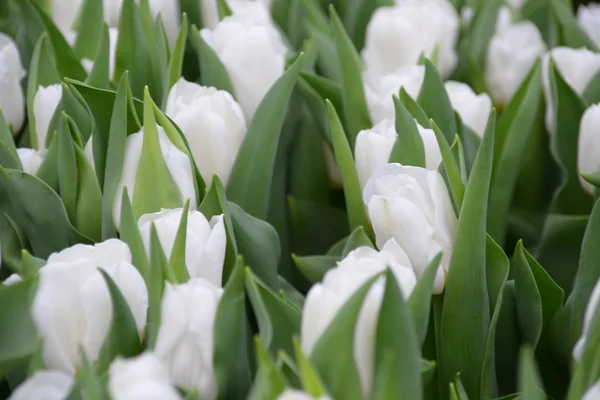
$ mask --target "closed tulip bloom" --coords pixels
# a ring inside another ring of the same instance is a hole
[[[74,374],[80,360],[79,348],[83,349],[87,357],[92,363],[97,360],[102,345],[108,333],[112,318],[112,301],[105,281],[98,269],[102,269],[112,278],[124,297],[133,315],[140,336],[145,326],[148,303],[148,293],[143,279],[138,271],[131,263],[131,254],[127,245],[119,240],[111,239],[93,246],[79,244],[50,255],[45,266],[39,270],[39,283],[32,305],[32,316],[39,334],[43,340],[42,351],[43,360],[46,367]]]
[[[23,91],[21,85],[21,80],[25,77],[26,73],[22,66],[18,50],[13,40],[7,35],[0,33],[0,94],[0,109],[7,123],[11,125],[14,133],[17,133],[23,125],[25,109],[24,105],[25,103]]]
[[[119,357],[112,362],[108,374],[108,387],[110,396],[112,400],[181,400],[182,396],[178,392],[172,385],[165,367],[155,355],[147,352],[133,358],[126,359]]]
[[[393,7],[380,7],[373,14],[367,27],[365,47],[362,54],[367,69],[382,74],[389,74],[404,66],[416,64],[422,54],[430,59],[437,52],[437,67],[443,77],[447,77],[453,72],[458,59],[455,47],[457,42],[460,26],[460,18],[454,6],[447,0],[404,0]]]
[[[600,47],[600,5],[596,4],[592,4],[586,5],[581,4],[578,9],[577,14],[577,19],[578,23],[585,32],[589,37],[596,45],[596,46]]]
[[[189,199],[191,209],[195,209],[197,204],[192,165],[189,157],[175,146],[169,139],[163,128],[157,125],[159,142],[162,155],[168,169],[174,182],[178,189],[182,206]],[[141,156],[144,137],[144,127],[139,132],[128,136],[126,141],[122,175],[116,193],[113,204],[113,221],[118,230],[120,226],[122,195],[124,188],[127,187],[129,198],[133,199],[138,168]]]
[[[170,376],[175,385],[187,391],[198,390],[201,399],[211,400],[216,398],[217,392],[217,385],[213,367],[213,335],[216,312],[223,289],[218,288],[208,281],[201,279],[193,279],[183,284],[177,285],[166,284],[162,300],[161,319],[155,350],[156,354],[167,367]]]
[[[592,174],[600,169],[600,103],[589,107],[583,115],[581,120],[578,141],[578,171],[581,173]],[[582,186],[588,193],[593,194],[596,188],[580,176],[580,182]]]
[[[40,86],[35,94],[33,104],[33,113],[35,121],[35,126],[37,142],[37,149],[42,150],[46,148],[46,140],[50,124],[55,112],[62,97],[62,86],[59,84],[54,84],[46,87]]]
[[[409,95],[414,99],[418,97],[424,80],[425,70],[423,66],[417,65],[411,65],[400,68],[393,73],[385,74],[381,74],[368,70],[364,71],[362,75],[366,100],[372,122],[374,125],[385,119],[395,119],[395,109],[392,95],[399,96],[400,88],[404,88]]]
[[[205,182],[212,183],[212,177],[215,173],[225,185],[227,184],[231,171],[246,132],[246,124],[243,112],[240,106],[228,92],[209,87],[204,87],[181,78],[170,91],[167,102],[166,113],[179,127],[186,137],[197,166]]]
[[[277,400],[330,400],[329,396],[323,396],[316,398],[302,391],[294,389],[288,389],[278,395]]]
[[[495,102],[499,104],[507,105],[523,82],[538,58],[546,52],[546,46],[542,36],[535,24],[529,21],[521,21],[514,24],[510,20],[506,23],[498,22],[496,31],[489,43],[486,55],[485,66],[485,81]]]
[[[581,399],[582,400],[596,400],[600,399],[600,381],[598,381],[586,391]]]
[[[466,125],[482,138],[483,136],[492,107],[492,101],[486,93],[476,94],[467,84],[453,81],[449,81],[444,84],[450,100],[453,107],[460,116],[464,124]]]
[[[178,0],[149,0],[149,7],[152,15],[155,19],[160,14],[169,43],[173,46],[175,43],[179,34],[181,22],[181,13]]]
[[[581,336],[575,345],[573,349],[572,355],[575,360],[580,360],[583,354],[584,349],[586,344],[587,336],[591,327],[592,322],[595,315],[598,310],[598,306],[600,303],[600,280],[598,280],[593,290],[588,302],[584,317],[583,327]]]
[[[270,18],[269,11],[262,2],[254,1],[237,8],[233,15],[226,17],[213,29],[202,29],[200,33],[202,37],[217,54],[224,66],[232,83],[235,96],[242,108],[247,121],[251,120],[263,98],[271,87],[284,72],[287,49],[279,32]]]
[[[393,240],[383,246],[381,253],[368,247],[361,247],[351,252],[334,268],[327,272],[322,282],[313,286],[307,295],[304,307],[301,328],[301,345],[304,352],[310,355],[321,336],[327,329],[339,311],[361,285],[374,276],[390,268],[400,287],[405,298],[409,297],[416,283],[415,274],[406,255]],[[375,336],[378,318],[385,287],[383,280],[379,280],[371,288],[362,306],[355,329],[354,346],[354,360],[358,370],[364,398],[369,398],[373,387]]]
[[[210,223],[200,211],[191,210],[188,216],[187,224],[185,261],[190,277],[206,279],[217,287],[221,287],[222,281],[222,272],[227,240],[224,226],[223,215],[213,217]],[[150,251],[151,226],[154,225],[163,251],[168,260],[170,257],[184,209],[168,210],[164,209],[157,213],[143,215],[139,220],[138,224],[148,255]]]
[[[417,167],[403,166],[399,164],[386,164],[378,169],[370,178],[363,192],[363,200],[368,207],[368,211],[375,233],[378,247],[391,239],[395,240],[408,256],[418,277],[422,274],[430,261],[442,250],[443,257],[435,279],[434,294],[443,292],[457,227],[457,221],[446,185],[439,172]]]
[[[218,10],[218,0],[202,0],[201,3],[202,9],[202,13],[203,27],[211,29],[215,28],[218,24],[220,20]],[[237,8],[244,3],[251,1],[260,1],[266,5],[267,9],[271,7],[272,0],[229,0],[228,4],[234,13]]]
[[[17,154],[21,163],[24,172],[35,176],[37,172],[43,161],[44,157],[45,151],[38,151],[28,148],[17,148]]]
[[[553,133],[555,128],[554,113],[554,102],[551,91],[550,82],[550,57],[552,57],[560,74],[567,83],[574,91],[580,95],[584,92],[590,82],[600,71],[600,54],[592,52],[583,48],[579,49],[575,49],[564,47],[556,47],[544,55],[542,73],[545,98],[546,98],[546,126],[549,133]]]
[[[8,400],[63,400],[67,398],[73,386],[74,380],[72,376],[61,371],[53,370],[43,370],[37,372],[22,383],[11,395]]]
[[[79,17],[84,0],[51,0],[50,5],[50,13],[54,23],[63,34],[64,35],[70,31],[72,31]]]
[[[364,188],[372,174],[380,167],[388,163],[397,135],[394,120],[385,119],[371,129],[361,131],[357,136],[355,147],[355,161],[361,187]],[[436,170],[441,162],[442,158],[438,143],[433,130],[424,128],[415,122],[424,144],[426,167],[427,169]]]

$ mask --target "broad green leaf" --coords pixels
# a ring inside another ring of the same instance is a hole
[[[28,246],[26,237],[24,233],[10,216],[4,211],[0,216],[0,225],[1,261],[3,268],[0,272],[3,272],[2,279],[7,278],[10,273],[20,272],[21,277],[24,275],[24,271],[22,263],[22,249]]]
[[[295,358],[300,379],[301,379],[303,390],[308,394],[316,398],[326,395],[326,389],[316,370],[304,354],[301,348],[300,341],[296,336],[293,341]]]
[[[502,0],[491,0],[480,2],[481,7],[475,14],[470,29],[468,30],[466,43],[469,50],[469,56],[476,65],[482,65],[490,41],[495,32],[498,13],[500,9],[504,4]]]
[[[347,240],[343,250],[341,258],[343,259],[345,257],[352,251],[360,247],[367,247],[374,248],[374,244],[365,231],[364,227],[360,226],[355,229],[350,235]]]
[[[68,126],[67,116],[63,111],[62,120],[58,136],[58,164],[59,190],[60,195],[70,220],[75,224],[75,218],[77,195],[78,171],[75,156],[74,144],[71,138],[71,133]]]
[[[519,370],[519,388],[523,399],[542,400],[546,398],[544,394],[540,389],[541,383],[535,363],[533,351],[530,347],[526,346],[521,351]]]
[[[600,102],[600,73],[599,71],[589,83],[582,96],[586,103],[591,105]]]
[[[418,123],[424,128],[431,129],[430,123],[430,119],[427,115],[423,109],[406,91],[403,86],[400,89],[400,101]]]
[[[121,215],[120,226],[120,239],[127,244],[132,254],[132,263],[138,270],[144,279],[145,283],[149,287],[151,283],[150,274],[151,276],[150,266],[142,238],[138,227],[137,220],[134,216],[127,189],[125,188],[122,195]]]
[[[296,266],[301,273],[309,282],[314,283],[322,281],[323,278],[327,271],[335,267],[337,262],[340,260],[338,256],[319,255],[317,256],[298,256],[292,253],[292,258]]]
[[[598,46],[588,36],[585,32],[579,25],[575,17],[565,2],[558,0],[549,0],[549,1],[554,17],[558,23],[559,29],[561,36],[561,44],[568,47],[576,48],[585,47],[593,51],[599,51]]]
[[[562,306],[564,297],[564,292],[562,288],[555,283],[547,272],[527,250],[523,247],[523,252],[535,279],[541,298],[543,315],[543,328],[545,331],[558,309]]]
[[[440,371],[442,382],[449,382],[457,372],[463,373],[463,384],[470,397],[479,398],[481,374],[485,353],[485,345],[490,321],[489,298],[485,276],[486,215],[490,181],[491,181],[496,114],[492,111],[467,187],[458,223],[458,227],[448,273],[441,319],[441,353],[439,359]]]
[[[202,27],[202,8],[200,3],[194,0],[179,0],[179,6],[182,13],[186,13],[188,15],[189,23],[198,26]]]
[[[425,167],[425,151],[423,142],[414,118],[395,95],[393,99],[395,107],[395,127],[397,136],[389,158],[389,163],[399,163],[403,165],[408,165],[420,167]]]
[[[165,281],[174,282],[173,277],[169,269],[168,262],[162,249],[154,224],[152,224],[150,234],[150,261],[148,291],[149,302],[148,311],[148,323],[146,327],[146,346],[151,349],[155,347],[159,332],[162,307],[162,296],[164,289]]]
[[[22,263],[21,266],[20,276],[25,280],[32,278],[37,274],[39,270],[46,262],[45,260],[32,256],[27,250],[23,249],[21,252]]]
[[[537,346],[542,330],[543,319],[542,312],[542,303],[539,291],[536,284],[535,279],[524,254],[521,240],[517,245],[513,258],[512,264],[515,277],[515,286],[517,298],[517,315],[521,332],[526,342],[535,350]]]
[[[82,397],[86,400],[103,400],[108,398],[108,395],[104,386],[96,372],[87,357],[84,350],[80,347],[80,364],[78,370],[78,375],[77,383],[80,387]]]
[[[418,280],[410,296],[407,301],[408,306],[411,312],[417,339],[419,345],[422,346],[425,340],[428,328],[430,317],[431,301],[433,288],[437,270],[442,267],[440,265],[442,254],[438,253],[430,262]]]
[[[232,15],[232,11],[228,5],[226,0],[217,0],[217,6],[219,18],[221,20],[226,17]]]
[[[103,1],[99,0],[85,0],[80,11],[76,38],[73,50],[78,59],[88,58],[98,61],[95,57],[99,49],[102,45],[103,30],[104,20],[98,17],[104,15]]]
[[[102,237],[102,193],[95,172],[84,154],[82,149],[75,145],[74,150],[78,173],[77,184],[77,201],[75,213],[75,226],[80,232],[95,241],[101,241]]]
[[[255,339],[256,354],[258,369],[251,391],[248,397],[249,400],[276,400],[279,394],[283,392],[287,383],[283,375],[278,371],[259,337]]]
[[[104,24],[101,34],[97,40],[99,40],[96,53],[93,56],[94,64],[91,71],[86,80],[85,83],[91,86],[106,89],[108,89],[110,85],[110,42],[109,29],[107,24]],[[101,3],[101,1],[93,0],[87,0],[88,2],[96,2]]]
[[[172,86],[177,82],[182,75],[182,69],[188,32],[188,22],[187,15],[184,12],[180,32],[175,45],[173,52],[169,61],[168,71],[169,73],[168,86],[163,92],[167,94]],[[165,94],[164,99],[165,105],[167,97]]]
[[[173,244],[170,258],[169,259],[169,265],[175,276],[176,282],[183,283],[189,280],[190,276],[185,262],[187,230],[187,225],[189,210],[189,198],[185,204]]]
[[[281,350],[277,354],[276,363],[275,365],[277,370],[282,377],[284,381],[286,381],[288,386],[296,388],[301,386],[300,380],[298,375],[297,368],[293,359],[286,352]]]
[[[235,97],[235,93],[227,71],[216,53],[206,42],[195,25],[191,25],[190,43],[197,56],[200,67],[200,83],[204,86],[211,86],[221,90],[225,90]]]
[[[16,148],[11,130],[3,115],[2,110],[0,110],[0,140],[4,145],[6,149],[18,162],[19,170],[21,165],[18,157]]]
[[[302,64],[302,56],[300,56],[275,83],[267,93],[260,104],[248,129],[239,151],[232,169],[227,190],[228,199],[239,205],[248,213],[258,218],[266,219],[269,211],[269,200],[276,162],[276,158],[287,107],[291,95]]]
[[[14,140],[10,139],[10,144],[7,145],[4,141],[0,141],[0,166],[5,167],[3,168],[18,170],[22,170],[22,166],[20,160],[16,154],[12,152],[10,148]]]
[[[461,171],[449,145],[441,130],[432,119],[430,122],[440,149],[443,164],[448,180],[453,197],[458,209],[460,210],[464,199],[465,191],[465,185],[463,181],[463,177]]]

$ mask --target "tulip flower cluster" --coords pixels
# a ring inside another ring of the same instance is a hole
[[[600,3],[592,1],[543,0],[1,0],[0,5],[0,399],[191,400],[564,399],[600,400]]]

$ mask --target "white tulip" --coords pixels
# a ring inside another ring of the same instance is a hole
[[[461,9],[460,16],[462,22],[464,26],[469,26],[471,23],[473,19],[474,15],[474,11],[472,7],[466,6]]]
[[[399,97],[400,89],[403,87],[410,96],[416,100],[419,95],[424,79],[425,71],[424,67],[419,65],[410,65],[400,68],[392,73],[382,75],[373,71],[365,70],[362,75],[366,100],[371,118],[374,125],[385,119],[395,119],[395,109],[392,95]]]
[[[127,245],[119,240],[111,239],[93,246],[79,244],[50,255],[45,266],[39,270],[39,283],[32,305],[32,316],[39,334],[43,339],[42,356],[46,367],[74,374],[80,360],[79,349],[81,345],[91,363],[96,361],[111,324],[112,314],[112,303],[108,288],[98,268],[102,269],[109,274],[122,293],[130,308],[140,335],[145,327],[148,302],[148,293],[143,278],[131,262],[131,254]]]
[[[287,49],[281,36],[270,17],[269,11],[262,2],[254,1],[237,8],[232,16],[225,17],[214,29],[202,29],[200,33],[202,37],[214,50],[227,71],[235,92],[236,98],[243,110],[247,121],[251,120],[261,101],[270,88],[284,72]]]
[[[109,79],[113,80],[114,76],[116,63],[116,49],[118,40],[118,36],[119,32],[117,28],[110,27],[108,31],[109,35]],[[81,64],[88,74],[92,71],[94,65],[94,61],[86,58],[81,60]]]
[[[406,255],[393,240],[385,244],[380,252],[367,247],[361,247],[351,252],[334,268],[327,272],[322,282],[313,286],[308,293],[305,301],[301,326],[301,345],[304,352],[310,355],[321,336],[326,330],[338,312],[360,286],[374,276],[390,268],[394,275],[405,298],[409,297],[416,283],[415,274]],[[354,360],[358,369],[362,390],[365,398],[369,398],[372,391],[374,368],[375,335],[379,312],[385,288],[384,281],[379,279],[371,288],[362,306],[355,329],[354,346]]]
[[[8,400],[62,400],[66,399],[72,389],[74,381],[74,377],[61,371],[53,370],[43,370],[37,372],[22,383],[10,396]]]
[[[166,364],[170,376],[175,385],[187,391],[197,389],[202,399],[215,399],[217,394],[217,385],[213,367],[213,335],[216,312],[223,289],[215,287],[212,283],[202,279],[193,279],[183,284],[174,286],[166,283],[162,300],[161,321],[155,348],[156,355]]]
[[[25,77],[26,73],[22,66],[18,50],[12,38],[0,32],[0,94],[0,109],[7,123],[11,125],[14,133],[18,132],[23,124],[25,111],[24,105],[25,103],[23,91],[21,85],[21,80]]]
[[[218,10],[218,0],[201,0],[202,11],[203,27],[211,29],[215,28],[218,24],[220,20]],[[270,9],[272,0],[228,0],[228,4],[234,13],[236,9],[241,4],[245,3],[249,1],[262,1],[268,9],[269,7]]]
[[[35,176],[37,172],[43,161],[45,153],[45,150],[39,151],[34,150],[30,148],[17,148],[17,154],[21,163],[24,172]]]
[[[106,23],[107,23],[109,27],[118,28],[120,21],[120,17],[122,6],[123,0],[103,0],[103,5],[104,19]]]
[[[591,386],[587,391],[586,391],[581,399],[582,400],[600,400],[600,381]]]
[[[583,354],[584,349],[586,344],[587,336],[591,327],[592,322],[596,313],[597,313],[600,302],[600,280],[598,280],[592,292],[588,302],[584,317],[583,327],[581,336],[575,345],[573,349],[572,355],[575,360],[580,360]]]
[[[84,0],[51,0],[50,9],[50,13],[54,23],[57,27],[64,35],[73,30],[79,16]]]
[[[114,360],[111,365],[108,374],[108,387],[110,396],[112,400],[179,400],[183,398],[172,385],[165,367],[153,353],[144,353],[134,358],[124,359],[120,357]]]
[[[62,97],[62,86],[59,84],[54,84],[46,87],[40,86],[39,87],[34,97],[33,106],[33,114],[35,121],[35,126],[37,142],[37,149],[42,150],[46,148],[46,139],[51,121],[60,102]]]
[[[168,40],[172,47],[175,43],[179,34],[181,22],[181,14],[178,0],[149,0],[149,7],[153,17],[157,18],[160,13]]]
[[[436,256],[438,252],[443,251],[443,257],[435,279],[434,294],[443,292],[457,226],[457,221],[447,187],[439,172],[417,167],[402,166],[398,164],[387,164],[378,169],[370,178],[363,192],[363,199],[368,208],[369,215],[375,232],[378,247],[393,238],[407,254],[418,277],[422,274],[430,261]]]
[[[600,103],[589,107],[585,112],[582,117],[580,125],[578,141],[578,172],[589,174],[596,172],[600,167]],[[580,176],[579,178],[582,186],[588,193],[593,194],[596,188]]]
[[[600,54],[592,52],[583,48],[579,49],[575,49],[564,47],[557,47],[546,53],[543,59],[542,72],[544,91],[546,102],[546,126],[549,133],[553,133],[555,128],[553,101],[550,83],[550,65],[549,61],[551,56],[552,57],[561,76],[574,91],[581,95],[585,90],[590,82],[600,71]]]
[[[500,24],[489,43],[486,55],[485,66],[485,80],[494,101],[504,105],[508,104],[526,77],[538,58],[546,52],[546,46],[542,36],[535,24],[529,21],[522,21],[514,24],[510,21],[506,24]]]
[[[523,7],[527,0],[506,0],[506,3],[516,10],[520,10]]]
[[[577,19],[578,23],[585,32],[589,37],[596,45],[596,46],[600,47],[600,4],[593,4],[585,5],[581,4],[577,11]]]
[[[186,236],[186,247],[185,260],[188,271],[191,278],[202,278],[209,281],[217,287],[222,287],[222,274],[227,240],[224,226],[223,215],[215,216],[209,222],[200,211],[191,210],[188,216]],[[138,224],[148,255],[150,256],[151,226],[154,225],[163,251],[168,261],[170,257],[184,209],[168,210],[164,209],[157,213],[144,215],[140,217]]]
[[[430,59],[437,50],[437,65],[442,77],[448,77],[453,71],[458,61],[458,57],[455,49],[460,27],[460,18],[454,6],[447,0],[405,0],[393,7],[380,7],[374,13],[367,27],[365,47],[362,54],[367,69],[382,74],[389,74],[404,66],[417,64],[422,53]]]
[[[364,188],[372,174],[380,167],[388,163],[389,158],[397,136],[394,120],[385,119],[371,129],[361,131],[357,136],[355,147],[355,162],[361,188]],[[441,162],[442,158],[438,143],[433,130],[424,128],[415,121],[424,146],[425,156],[426,168],[432,170],[436,170]]]
[[[316,398],[302,391],[294,389],[288,389],[278,395],[277,400],[332,400],[327,396],[323,396]]]
[[[466,125],[482,138],[483,136],[492,107],[492,101],[486,93],[476,94],[467,84],[453,81],[446,81],[445,86],[451,103],[453,107],[460,116],[464,124]]]
[[[195,209],[197,203],[192,165],[190,160],[187,155],[177,148],[169,139],[163,128],[157,125],[159,142],[162,155],[167,167],[176,186],[177,186],[182,206],[188,198],[190,201],[190,209]],[[122,175],[116,193],[113,204],[113,221],[118,230],[120,225],[122,194],[125,187],[127,187],[129,198],[133,199],[138,168],[141,156],[144,137],[144,127],[139,132],[128,136],[126,141]]]
[[[204,87],[181,78],[171,89],[167,99],[166,113],[179,127],[186,137],[200,173],[206,183],[210,184],[215,173],[226,186],[239,149],[246,133],[246,124],[243,111],[240,106],[228,92],[209,87]]]

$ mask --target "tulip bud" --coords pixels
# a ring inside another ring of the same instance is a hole
[[[74,381],[73,377],[61,371],[53,370],[41,371],[37,372],[22,383],[10,396],[8,400],[30,400],[34,399],[55,400],[63,400],[67,398],[72,388]]]
[[[600,5],[596,4],[592,4],[586,5],[581,4],[578,9],[577,14],[577,19],[578,23],[584,31],[595,44],[600,48]]]
[[[390,268],[399,285],[404,296],[408,298],[416,283],[415,274],[406,255],[393,240],[385,244],[380,252],[367,247],[361,247],[351,252],[334,268],[327,272],[322,282],[313,286],[308,293],[305,301],[301,326],[301,344],[303,351],[307,354],[311,353],[321,336],[327,329],[337,313],[361,285],[374,276]],[[374,376],[375,344],[375,336],[379,312],[385,288],[384,281],[379,279],[370,289],[368,294],[363,303],[355,329],[354,346],[354,360],[358,370],[361,384],[365,398],[369,398],[372,390]]]
[[[220,20],[218,10],[218,0],[201,0],[202,11],[203,27],[211,29],[215,28],[218,24]],[[234,13],[239,6],[243,4],[253,0],[229,0],[228,4]],[[263,2],[267,9],[270,9],[272,0],[254,0]]]
[[[578,172],[589,174],[596,172],[600,167],[600,103],[589,107],[585,112],[582,117],[580,125],[578,143]],[[580,176],[580,182],[582,186],[588,193],[593,194],[596,188]]]
[[[600,381],[598,381],[586,391],[581,399],[582,400],[596,400],[600,399]]]
[[[506,2],[509,6],[515,10],[519,10],[523,7],[527,0],[506,0]]]
[[[188,214],[186,237],[186,249],[185,260],[188,271],[191,278],[202,278],[210,282],[217,287],[222,287],[222,274],[227,240],[224,226],[223,215],[216,216],[211,219],[210,224],[201,212],[193,210]],[[170,258],[173,247],[184,209],[168,210],[164,209],[157,213],[143,215],[139,220],[138,224],[148,255],[150,256],[151,226],[154,225],[163,251],[167,259]]]
[[[167,367],[169,375],[176,386],[188,391],[197,389],[201,399],[216,399],[217,391],[217,385],[213,367],[213,335],[216,311],[223,290],[202,279],[192,279],[184,284],[174,286],[166,283],[162,300],[161,319],[155,350],[156,354],[164,363]]]
[[[103,5],[104,19],[109,27],[119,28],[121,10],[122,6],[123,0],[103,0]]]
[[[120,357],[114,360],[110,367],[108,374],[108,385],[110,396],[112,400],[178,400],[182,399],[177,390],[172,386],[167,372],[164,366],[153,353],[144,353],[134,358],[124,359]]]
[[[79,347],[83,349],[90,362],[96,361],[111,324],[112,316],[112,301],[104,279],[97,268],[101,268],[112,278],[128,304],[140,335],[144,329],[148,304],[148,293],[143,279],[138,271],[131,263],[131,254],[127,245],[119,240],[111,239],[93,246],[79,244],[50,255],[45,266],[39,270],[39,283],[32,305],[32,316],[38,332],[43,339],[42,356],[46,367],[74,374],[80,360]]]
[[[17,154],[20,160],[24,172],[35,176],[37,172],[42,163],[44,158],[45,150],[39,151],[34,150],[29,148],[17,148]]]
[[[37,91],[34,97],[33,108],[33,114],[35,121],[35,126],[37,142],[37,149],[42,150],[46,148],[46,137],[47,137],[50,124],[62,97],[62,86],[59,84],[54,84],[46,87],[40,86]]]
[[[80,13],[84,0],[51,0],[50,9],[50,13],[54,23],[57,27],[64,35],[68,32],[73,30]]]
[[[218,23],[214,29],[201,29],[200,34],[206,42],[218,55],[226,70],[232,83],[236,98],[243,110],[247,121],[251,120],[261,101],[270,88],[284,72],[287,49],[281,36],[270,17],[269,11],[261,1],[249,2],[242,7],[236,7],[235,12]]]
[[[116,49],[118,40],[118,36],[119,32],[117,28],[110,27],[108,31],[109,35],[109,79],[113,79],[114,77],[116,61]],[[84,69],[90,74],[94,65],[94,61],[86,58],[81,60],[81,63]]]
[[[220,178],[225,186],[228,181],[229,177],[239,149],[246,133],[246,124],[243,112],[239,105],[228,92],[219,90],[212,87],[204,87],[181,78],[170,90],[167,102],[166,113],[178,126],[186,137],[197,166],[205,182],[211,182],[214,173]]]
[[[593,290],[588,302],[584,317],[582,333],[580,338],[574,346],[572,355],[575,360],[580,360],[583,354],[584,349],[586,344],[587,336],[591,327],[592,321],[595,315],[598,310],[598,306],[600,303],[600,280],[598,280]]]
[[[24,119],[24,94],[20,82],[25,77],[26,73],[22,66],[18,50],[12,38],[4,34],[0,33],[0,94],[0,108],[7,123],[11,125],[14,133],[16,133],[21,129]]]
[[[592,52],[583,48],[579,49],[575,49],[564,47],[557,47],[546,53],[543,59],[542,72],[544,91],[546,102],[546,126],[549,133],[553,133],[555,128],[554,113],[554,101],[550,85],[550,57],[552,57],[560,74],[567,83],[574,91],[580,95],[584,92],[590,82],[600,71],[600,54]]]
[[[302,391],[294,389],[287,389],[278,396],[276,400],[332,400],[327,396],[322,396],[318,398],[318,399]]]
[[[371,129],[361,131],[357,136],[355,148],[355,161],[361,187],[364,188],[372,174],[380,167],[388,163],[389,158],[397,136],[394,120],[385,119]],[[417,127],[423,141],[425,152],[426,168],[432,170],[436,170],[441,162],[442,158],[438,143],[433,130],[424,128],[417,123]]]
[[[380,7],[373,14],[367,27],[366,36],[366,43],[362,55],[367,69],[382,74],[389,74],[404,66],[417,64],[422,54],[431,59],[437,53],[437,65],[441,75],[446,78],[452,73],[457,63],[458,59],[455,47],[457,42],[460,25],[460,19],[458,13],[452,4],[447,0],[405,0],[392,7]]]
[[[417,65],[409,65],[401,68],[392,73],[383,75],[369,70],[364,71],[362,75],[366,100],[371,118],[374,125],[385,119],[395,119],[395,109],[392,95],[398,96],[402,87],[413,99],[417,98],[424,80],[425,70],[423,66]]]
[[[444,291],[445,281],[457,228],[457,221],[447,187],[439,172],[417,167],[402,166],[398,164],[386,164],[378,169],[370,178],[364,190],[363,201],[367,205],[370,218],[375,232],[377,245],[380,246],[393,238],[406,253],[417,275],[421,275],[429,263],[439,252],[443,251],[441,266],[437,272],[434,287],[434,293],[440,293]]]
[[[149,7],[152,15],[155,19],[160,14],[164,27],[166,35],[170,44],[174,45],[179,34],[181,22],[181,13],[178,0],[149,0]]]
[[[546,46],[541,34],[535,24],[529,21],[523,21],[513,24],[510,19],[505,23],[498,20],[497,29],[489,43],[485,63],[485,77],[486,83],[495,102],[504,105],[508,104],[526,77],[538,58],[546,51]]]
[[[175,184],[179,190],[178,194],[181,200],[182,206],[189,198],[191,210],[196,208],[196,196],[193,171],[191,162],[187,155],[180,150],[170,141],[163,128],[157,125],[159,143],[163,159]],[[128,194],[132,200],[134,196],[136,182],[144,138],[144,127],[139,132],[128,136],[125,145],[125,153],[121,178],[116,193],[113,204],[113,221],[118,230],[120,225],[122,194],[125,187],[127,187]],[[143,195],[152,196],[151,192]]]
[[[482,93],[478,95],[466,84],[459,82],[449,81],[444,84],[450,100],[453,107],[460,116],[464,124],[481,137],[483,137],[492,106],[492,102],[486,93]]]

